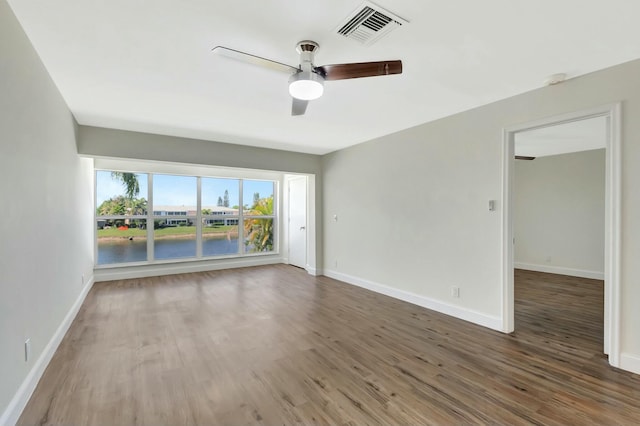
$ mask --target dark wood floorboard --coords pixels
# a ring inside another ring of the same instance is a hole
[[[532,424],[565,425],[570,424],[635,425],[640,423],[640,377],[610,367],[602,351],[603,282],[516,270],[516,333],[506,335],[324,277],[312,277],[296,267],[271,266],[99,283],[94,286],[19,420],[20,425],[49,424],[80,425],[233,425],[256,424],[414,425],[489,424],[517,425]]]

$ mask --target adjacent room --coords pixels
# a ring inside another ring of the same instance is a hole
[[[0,0],[0,195],[5,202],[0,241],[0,425],[365,424],[636,424],[640,414],[640,313],[634,303],[640,299],[640,193],[634,189],[640,178],[640,40],[639,2],[464,1],[440,3],[412,1],[204,1],[112,2]]]

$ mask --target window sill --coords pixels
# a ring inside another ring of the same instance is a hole
[[[283,259],[279,252],[270,252],[268,253],[253,253],[240,256],[225,256],[206,258],[177,259],[148,262],[141,262],[122,264],[98,265],[94,267],[95,282],[146,277],[215,270],[283,263]]]

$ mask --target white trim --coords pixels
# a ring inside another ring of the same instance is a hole
[[[261,255],[259,256],[247,256],[205,261],[194,261],[188,262],[132,266],[128,267],[121,267],[109,269],[97,269],[94,271],[95,281],[98,282],[149,277],[167,275],[186,273],[201,272],[225,269],[244,267],[278,264],[284,263],[282,257],[278,255]]]
[[[202,228],[202,192],[201,194],[202,186],[202,177],[197,175],[196,180],[197,191],[196,202],[196,216],[195,220],[196,230],[196,258],[202,258],[203,253],[203,249],[202,245],[203,243]],[[158,207],[153,206],[154,211]],[[240,222],[238,219],[238,225],[240,228]],[[226,224],[227,222],[223,222]]]
[[[36,361],[0,418],[0,425],[14,425],[18,420],[43,374],[80,309],[87,295],[91,289],[94,283],[94,277],[90,277],[78,296],[76,300],[43,350],[40,356]]]
[[[410,292],[391,287],[365,279],[330,270],[325,270],[324,275],[331,278],[353,285],[360,287],[426,308],[435,311],[477,324],[494,330],[501,331],[503,327],[501,318],[453,305]]]
[[[605,353],[609,354],[609,363],[614,366],[620,366],[620,337],[621,303],[620,264],[621,242],[621,145],[622,107],[620,102],[611,106],[608,123],[608,137],[606,155],[606,193],[607,197],[605,215],[605,349]]]
[[[640,374],[640,356],[633,354],[622,352],[620,355],[620,363],[619,368],[632,372],[636,374]]]
[[[307,252],[307,270],[316,270],[317,266],[316,249],[316,177],[314,174],[307,174]],[[321,273],[316,274],[320,275]]]
[[[308,267],[308,265],[305,269],[308,273],[309,274],[313,276],[319,276],[323,275],[322,272],[322,270],[314,268]]]
[[[510,127],[503,129],[503,168],[502,177],[503,191],[502,226],[502,318],[505,326],[503,331],[510,332],[514,329],[513,269],[514,265],[513,246],[513,219],[512,215],[513,189],[514,139],[515,133],[598,117],[607,117],[606,161],[605,206],[605,265],[604,270],[605,292],[604,315],[604,353],[609,354],[609,363],[615,367],[620,367],[620,260],[621,226],[621,102],[590,108],[589,109],[546,118]]]
[[[570,276],[600,280],[604,280],[605,275],[603,271],[593,271],[569,268],[557,266],[547,265],[531,264],[519,262],[514,262],[514,267],[517,269],[556,274]]]
[[[512,333],[515,329],[514,298],[514,270],[513,266],[514,252],[514,238],[512,214],[513,208],[513,198],[511,194],[514,179],[513,175],[514,159],[515,152],[514,147],[514,132],[503,129],[502,188],[503,199],[501,217],[502,227],[502,260],[501,264],[502,280],[502,290],[501,294],[503,333]]]

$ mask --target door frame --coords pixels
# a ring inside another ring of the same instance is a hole
[[[503,200],[501,221],[502,225],[502,312],[503,332],[512,333],[515,327],[514,314],[514,243],[513,220],[514,143],[516,133],[598,117],[605,117],[607,122],[606,160],[605,175],[605,251],[604,274],[604,353],[608,354],[609,363],[615,367],[620,367],[620,254],[621,232],[621,121],[622,105],[618,102],[529,122],[504,128],[502,147],[502,184]]]

